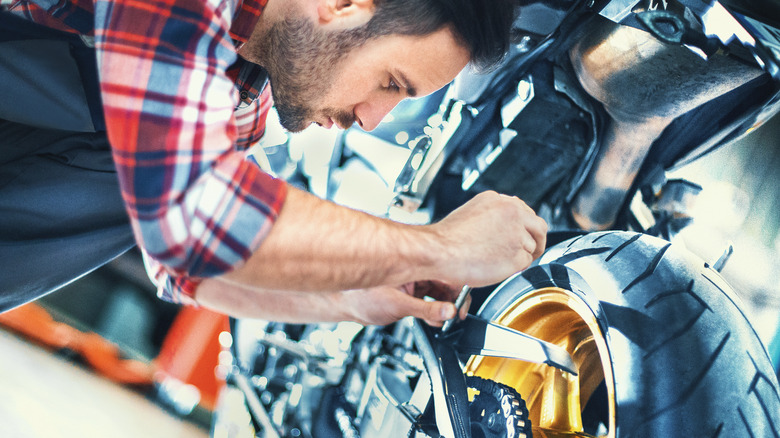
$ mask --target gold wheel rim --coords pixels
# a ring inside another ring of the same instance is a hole
[[[594,314],[580,298],[571,292],[560,288],[543,288],[524,295],[498,316],[494,321],[556,345],[567,350],[577,365],[580,375],[574,376],[546,365],[502,358],[475,356],[470,359],[466,368],[467,373],[496,381],[509,386],[518,391],[526,402],[535,437],[549,438],[560,437],[589,437],[583,432],[582,409],[603,380],[606,384],[609,418],[607,432],[598,436],[615,437],[615,408],[614,381],[610,364],[607,345]]]

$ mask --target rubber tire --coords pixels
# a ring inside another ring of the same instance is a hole
[[[478,314],[492,320],[524,294],[545,287],[559,287],[573,292],[585,301],[596,317],[607,344],[614,378],[616,437],[780,437],[780,399],[777,380],[768,355],[734,293],[718,273],[696,256],[666,241],[646,235],[624,232],[590,233],[551,247],[531,268],[505,281],[485,302]]]

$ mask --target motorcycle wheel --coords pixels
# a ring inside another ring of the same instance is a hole
[[[552,247],[531,267],[504,282],[483,304],[478,315],[563,347],[572,355],[579,371],[577,377],[545,365],[500,358],[472,357],[467,364],[467,373],[500,382],[516,389],[526,401],[535,437],[605,436],[610,437],[734,437],[780,437],[780,399],[777,381],[768,355],[734,293],[717,272],[695,256],[663,240],[646,235],[623,232],[603,232],[584,235]]]

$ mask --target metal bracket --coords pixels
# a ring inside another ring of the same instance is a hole
[[[461,124],[463,111],[468,111],[474,114],[476,110],[459,101],[452,100],[447,104],[442,116],[442,120],[436,125],[429,126],[426,135],[417,140],[408,159],[395,184],[394,190],[396,195],[390,208],[398,208],[407,212],[413,212],[417,210],[425,199],[434,179],[452,151],[452,145],[448,142]]]
[[[425,135],[418,138],[413,147],[408,159],[396,180],[394,190],[396,194],[394,201],[394,205],[405,211],[412,212],[418,209],[422,201],[423,193],[421,197],[417,190],[417,184],[415,184],[419,169],[424,161],[432,143],[431,136]]]
[[[463,372],[455,351],[450,343],[444,342],[433,334],[432,329],[419,319],[414,319],[412,327],[412,331],[416,345],[424,362],[426,370],[430,379],[433,398],[435,422],[440,435],[449,438],[471,438],[470,429],[465,422],[469,420],[467,388]]]
[[[574,375],[578,374],[577,366],[567,351],[553,344],[538,339],[513,329],[499,325],[475,316],[470,315],[453,331],[451,336],[459,336],[455,343],[455,348],[463,354],[510,358],[537,363],[544,363]]]
[[[650,33],[663,42],[669,44],[682,45],[686,45],[698,48],[708,57],[715,53],[722,46],[715,38],[709,38],[703,33],[694,29],[679,15],[669,11],[661,10],[650,10],[641,12],[636,14],[636,18]]]
[[[398,177],[395,183],[395,192],[408,192],[413,189],[413,182],[432,142],[430,136],[424,135],[417,139],[413,147],[408,159]]]

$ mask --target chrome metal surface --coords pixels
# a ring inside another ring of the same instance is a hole
[[[268,438],[278,438],[281,436],[273,424],[269,415],[253,388],[248,378],[240,374],[235,374],[235,382],[237,386],[243,393],[247,404],[254,418],[257,419],[263,428],[264,436]]]
[[[509,358],[536,363],[543,363],[574,375],[578,373],[577,367],[571,356],[565,349],[510,328],[496,324],[470,314],[461,326],[463,334],[455,347],[462,353],[480,356]]]
[[[389,438],[397,436],[402,432],[411,430],[416,421],[414,409],[409,410],[405,402],[411,398],[412,391],[408,384],[408,378],[405,372],[396,368],[392,361],[379,359],[371,366],[365,385],[365,389],[361,406],[365,406],[364,413],[358,412],[358,417],[362,419],[360,434],[363,438]]]
[[[462,122],[461,111],[467,110],[465,103],[458,101],[452,101],[441,122],[428,131],[431,141],[423,160],[420,164],[407,190],[396,194],[394,201],[395,206],[409,212],[415,211],[422,203],[439,171],[452,152],[452,147],[449,141]]]
[[[395,191],[402,193],[408,192],[411,188],[416,175],[424,159],[427,152],[431,145],[431,140],[430,136],[423,136],[416,140],[408,159],[395,182]]]
[[[470,293],[471,289],[467,284],[461,290],[454,303],[456,310],[455,316],[451,319],[444,322],[441,329],[442,333],[449,331],[453,325],[459,318],[459,313],[467,298]]]

